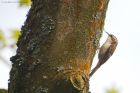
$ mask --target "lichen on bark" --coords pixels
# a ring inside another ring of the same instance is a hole
[[[24,25],[22,26],[21,31],[22,35],[21,35],[17,44],[18,48],[17,50],[17,54],[11,58],[12,64],[13,62],[12,68],[10,74],[9,93],[89,93],[89,75],[92,63],[92,60],[96,52],[97,47],[99,43],[103,28],[104,24],[105,16],[109,0],[32,0],[32,4],[26,20]]]

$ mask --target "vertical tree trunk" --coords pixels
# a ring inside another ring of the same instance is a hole
[[[22,26],[21,31],[22,34],[17,44],[18,48],[15,56],[11,58],[13,65],[10,74],[9,93],[88,93],[89,89],[89,75],[93,57],[94,57],[97,47],[98,47],[104,24],[105,15],[109,0],[32,0],[32,5],[24,25]]]

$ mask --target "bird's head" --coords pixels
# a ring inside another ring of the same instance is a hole
[[[112,42],[118,43],[118,41],[116,37],[117,36],[113,36],[115,35],[109,33],[105,31],[108,35],[108,37],[109,35],[108,40],[114,41]]]

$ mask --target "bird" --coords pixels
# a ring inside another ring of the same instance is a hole
[[[104,63],[113,55],[113,54],[118,44],[118,40],[117,40],[116,36],[112,35],[114,34],[109,34],[109,33],[105,31],[108,35],[108,38],[107,39],[103,44],[99,50],[98,57],[98,61],[96,65],[91,71],[89,75],[90,78]]]

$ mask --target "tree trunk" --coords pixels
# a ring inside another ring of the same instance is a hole
[[[89,93],[89,75],[92,63],[92,61],[98,47],[100,38],[101,37],[104,24],[105,15],[109,0],[32,0],[32,4],[26,20],[24,25],[21,29],[21,35],[17,44],[18,48],[15,56],[11,58],[12,64],[13,62],[12,68],[10,74],[10,80],[8,93]]]

